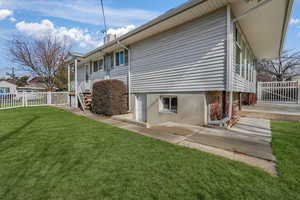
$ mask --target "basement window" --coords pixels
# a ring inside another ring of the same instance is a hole
[[[177,109],[178,101],[176,96],[164,96],[160,97],[160,112],[166,112],[177,113]]]

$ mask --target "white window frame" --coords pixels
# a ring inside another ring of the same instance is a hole
[[[114,66],[117,67],[122,66],[120,67],[125,66],[125,50],[123,49],[119,50],[114,52]],[[119,61],[119,65],[117,65],[116,59],[116,55],[118,52],[120,56],[121,51],[123,54],[123,64],[120,64],[120,59]]]
[[[178,113],[178,97],[173,95],[162,95],[164,96],[160,96],[159,101],[159,112],[164,113],[176,113],[174,114]],[[172,98],[176,98],[177,100],[176,112],[175,110],[174,112],[171,108],[171,104]],[[164,108],[163,103],[163,99],[165,98],[169,98],[169,108],[167,109]]]
[[[10,87],[0,87],[0,90],[4,92],[4,94],[10,93]],[[0,92],[0,94],[1,94],[1,93]],[[3,94],[3,93],[2,92],[2,94]]]
[[[235,27],[237,31],[235,42],[236,48],[239,48],[241,52],[240,57],[240,73],[235,73],[238,75],[249,82],[255,82],[255,73],[254,75],[255,67],[254,60],[256,59],[250,46],[246,39],[237,23],[235,23]],[[243,50],[245,54],[244,60],[243,57]],[[238,34],[240,38],[238,40],[237,36],[238,38],[237,34]],[[250,55],[250,59],[249,61],[249,57]],[[243,72],[244,70],[244,74]]]
[[[96,73],[100,71],[104,71],[104,58],[102,57],[98,59],[92,61],[92,67],[93,71],[92,69],[93,73]],[[98,63],[97,63],[98,67],[97,65],[97,71],[94,71],[94,62],[101,62],[99,61],[102,60],[101,70],[100,68],[99,70],[99,66]]]

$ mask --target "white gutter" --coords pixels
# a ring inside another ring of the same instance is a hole
[[[117,44],[120,45],[120,46],[128,51],[128,108],[130,112],[131,110],[131,53],[130,48],[127,47],[121,43],[119,42],[121,41],[117,40]]]

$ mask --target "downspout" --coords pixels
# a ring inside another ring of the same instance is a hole
[[[121,43],[119,42],[121,41],[117,40],[117,44],[128,51],[128,108],[130,112],[131,110],[131,53],[130,48],[127,47]]]

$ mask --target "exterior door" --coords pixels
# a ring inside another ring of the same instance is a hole
[[[90,84],[91,80],[90,67],[89,65],[85,65],[85,89],[88,90],[90,89],[90,86],[91,82]]]
[[[136,120],[141,122],[145,122],[147,121],[146,116],[147,101],[147,97],[146,94],[138,94],[140,95],[136,95],[135,109],[136,113],[135,112],[136,116]]]

